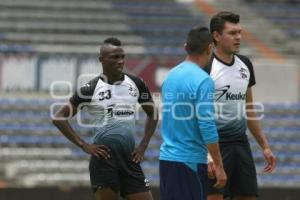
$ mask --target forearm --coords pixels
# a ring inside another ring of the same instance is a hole
[[[61,133],[73,143],[81,148],[85,143],[85,141],[77,135],[70,125],[67,120],[53,120],[53,124],[59,129]]]
[[[78,146],[81,147],[85,144],[84,140],[81,139],[75,132],[70,125],[68,121],[70,119],[74,116],[75,116],[77,112],[77,108],[70,103],[70,104],[65,105],[60,108],[52,120],[53,124],[59,129],[61,133],[73,143]]]
[[[261,129],[260,120],[256,119],[256,113],[254,112],[248,112],[247,114],[248,118],[247,123],[249,129],[251,133],[255,138],[257,142],[263,150],[264,149],[269,148],[269,145],[266,137],[263,133]]]
[[[144,136],[141,141],[140,144],[141,145],[145,147],[147,147],[149,143],[151,138],[155,131],[157,125],[158,119],[154,117],[154,115],[150,116],[148,116],[145,124],[144,131]]]
[[[269,148],[269,145],[265,135],[263,134],[261,130],[260,121],[257,116],[254,108],[253,97],[251,88],[249,88],[247,89],[246,98],[246,102],[247,124],[249,129],[251,133],[255,138],[257,142],[263,150],[264,149]]]
[[[223,167],[223,165],[222,158],[220,153],[219,144],[217,143],[210,143],[212,144],[207,144],[208,151],[213,161],[216,166]]]

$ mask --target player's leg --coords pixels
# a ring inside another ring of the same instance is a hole
[[[234,197],[233,200],[255,200],[258,198],[254,197],[240,196],[236,196],[238,197]]]
[[[89,168],[90,172],[90,178],[91,184],[96,200],[118,200],[118,195],[120,188],[119,176],[118,171],[115,165],[115,163],[114,156],[107,160],[101,159],[95,158],[97,157],[92,156],[90,160]]]
[[[234,200],[256,200],[257,198],[256,197],[242,196],[237,196],[232,199]]]
[[[207,200],[223,200],[223,194],[210,194],[207,196]]]
[[[149,191],[145,192],[144,192],[132,194],[126,195],[126,200],[153,200],[152,193]]]
[[[237,145],[235,151],[237,155],[236,158],[237,163],[235,171],[234,176],[232,179],[233,190],[232,191],[232,197],[236,197],[233,199],[246,200],[255,200],[258,195],[257,176],[255,166],[250,147],[249,143],[245,143],[247,144],[243,144]]]
[[[107,188],[97,189],[96,193],[95,191],[95,196],[96,200],[118,200],[118,193],[117,193],[110,188],[108,186]]]
[[[213,186],[216,182],[216,179],[208,179],[208,181],[207,200],[223,200],[225,195],[226,196],[231,196],[231,179],[233,172],[234,174],[235,158],[234,145],[230,144],[220,144],[220,150],[223,162],[224,169],[226,173],[227,177],[227,182],[225,188],[219,189],[214,188]]]
[[[127,199],[128,200],[153,200],[152,196],[150,191],[149,182],[145,177],[145,176],[140,165],[140,163],[136,163],[132,161],[132,157],[131,152],[133,151],[127,151],[126,149],[122,149],[124,150],[119,152],[118,163],[120,174],[120,193],[122,197]]]

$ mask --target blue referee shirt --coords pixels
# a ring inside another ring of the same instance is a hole
[[[189,61],[184,61],[172,69],[169,73],[162,86],[162,100],[163,104],[161,134],[163,139],[163,143],[160,148],[160,160],[174,161],[186,163],[189,166],[198,163],[207,163],[207,149],[206,144],[218,142],[218,135],[215,123],[214,114],[214,98],[214,85],[213,81],[205,71],[201,69],[199,65]]]

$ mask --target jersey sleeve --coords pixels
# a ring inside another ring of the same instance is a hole
[[[77,90],[75,92],[71,98],[69,100],[73,106],[78,107],[80,104],[85,103],[90,103],[92,99],[93,94],[96,87],[97,83],[99,79],[99,77],[96,78],[90,81],[86,84]]]
[[[248,85],[248,87],[251,87],[256,84],[255,76],[252,62],[249,60],[250,59],[245,56],[239,55],[238,56],[245,64],[247,66],[250,73],[250,77]]]
[[[214,143],[218,142],[219,137],[218,136],[217,129],[215,121],[214,100],[214,85],[213,80],[209,77],[202,82],[198,88],[197,93],[196,107],[197,119],[198,126],[203,139],[206,144]]]
[[[152,102],[153,100],[152,101],[152,96],[147,86],[143,80],[141,78],[127,74],[125,75],[127,75],[133,80],[137,87],[139,91],[139,94],[138,101],[140,104],[148,102]]]

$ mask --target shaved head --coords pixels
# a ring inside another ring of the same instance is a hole
[[[107,55],[112,52],[112,51],[116,49],[121,48],[121,47],[110,44],[103,44],[100,49],[100,57],[103,57]]]
[[[103,42],[103,44],[100,49],[100,57],[102,57],[107,55],[114,50],[118,48],[122,49],[121,48],[122,43],[121,42],[118,38],[111,37],[106,39]]]

